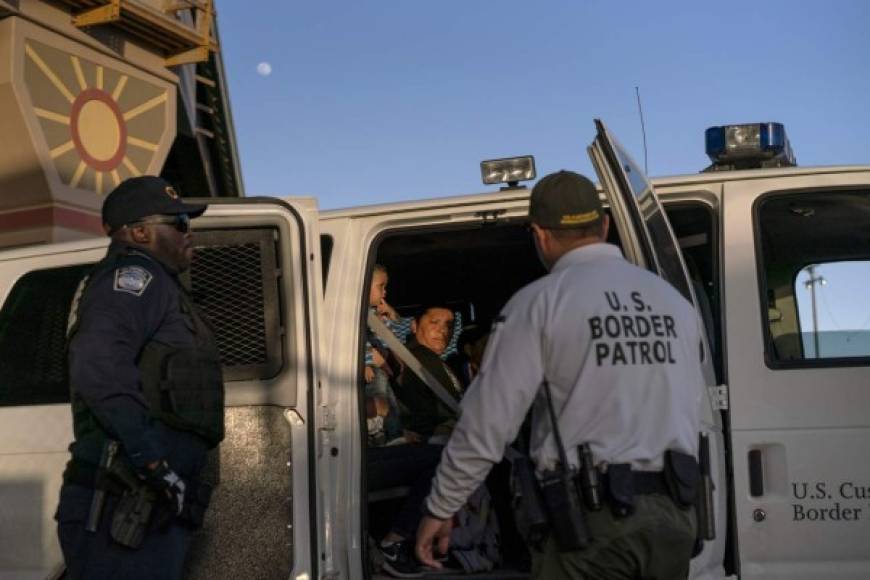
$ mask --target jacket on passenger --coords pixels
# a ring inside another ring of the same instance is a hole
[[[408,430],[418,433],[425,439],[437,434],[449,434],[457,418],[456,414],[444,404],[416,374],[406,367],[399,379],[399,388],[396,394],[406,408],[408,415],[402,420]],[[408,349],[421,363],[458,402],[461,396],[461,384],[455,375],[451,378],[452,373],[442,359],[430,349],[422,345],[412,335],[407,344]]]

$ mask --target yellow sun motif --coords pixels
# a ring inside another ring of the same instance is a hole
[[[123,73],[33,41],[26,41],[25,83],[30,91],[34,114],[39,118],[51,157],[62,181],[75,188],[90,189],[102,195],[128,177],[141,175],[151,164],[167,128],[167,109],[170,92],[168,88]]]

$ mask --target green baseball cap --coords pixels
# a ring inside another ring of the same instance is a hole
[[[604,213],[595,185],[589,179],[575,172],[562,170],[548,175],[538,181],[531,192],[529,215],[530,221],[546,229],[563,229],[582,228],[600,223]]]

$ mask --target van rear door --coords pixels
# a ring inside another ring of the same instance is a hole
[[[317,211],[313,200],[242,199],[209,201],[209,211],[193,223],[196,257],[184,280],[214,326],[222,358],[226,391],[226,436],[202,477],[217,483],[205,529],[197,534],[186,578],[313,576],[314,507],[310,502],[313,460],[309,455],[314,388],[317,383],[317,318],[321,298]],[[105,254],[106,240],[20,249],[0,254],[0,498],[0,579],[45,578],[62,565],[53,517],[72,433],[65,359],[65,332],[71,297],[82,275]]]
[[[618,228],[626,257],[635,263],[659,274],[697,307],[695,293],[687,273],[678,244],[651,183],[640,168],[600,120],[596,120],[597,136],[588,149],[610,207],[614,225]],[[716,542],[706,542],[703,552],[692,561],[691,578],[720,578],[724,576],[722,564],[724,556],[726,517],[726,484],[722,421],[719,412],[715,412],[708,399],[701,412],[702,430],[709,435],[711,450],[711,472],[715,486],[714,498],[716,525]],[[709,348],[705,345],[704,368],[708,386],[716,386]]]

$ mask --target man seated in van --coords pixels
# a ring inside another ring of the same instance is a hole
[[[457,402],[461,398],[463,391],[462,382],[440,357],[446,350],[453,332],[454,316],[452,309],[439,305],[430,305],[420,310],[412,323],[412,334],[407,343],[408,349]],[[399,377],[397,395],[407,409],[406,429],[418,434],[426,441],[434,443],[445,443],[456,421],[456,414],[440,400],[424,382],[413,372],[406,368]]]

